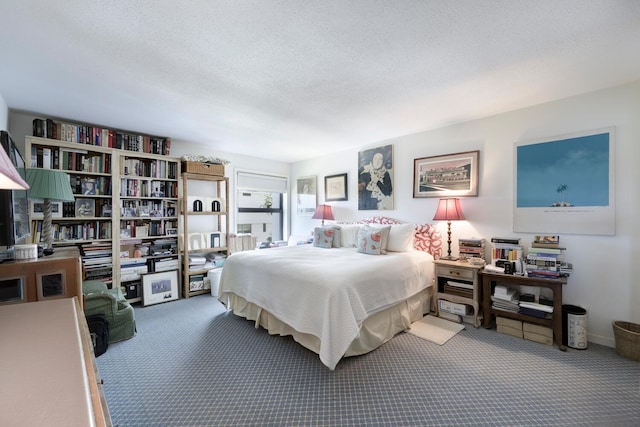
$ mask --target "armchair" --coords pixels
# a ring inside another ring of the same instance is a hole
[[[104,314],[109,322],[109,341],[110,343],[126,339],[133,337],[136,331],[134,309],[126,299],[120,288],[109,289],[104,282],[95,280],[83,281],[84,308],[85,316],[90,316],[96,314]]]

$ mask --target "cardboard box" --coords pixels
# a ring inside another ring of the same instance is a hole
[[[553,332],[552,328],[540,325],[524,322],[523,325],[523,332],[527,332],[536,334],[541,335],[545,337],[553,338]]]
[[[523,338],[528,340],[547,345],[552,346],[553,344],[553,337],[548,336],[528,331],[523,331]]]
[[[519,320],[516,320],[498,316],[496,316],[496,324],[499,326],[503,326],[515,329],[518,329],[521,333],[523,330],[523,322]]]
[[[521,328],[520,329],[502,325],[498,324],[497,327],[497,331],[500,333],[511,335],[519,338],[523,338],[523,332]]]
[[[439,300],[439,310],[445,312],[460,315],[462,316],[468,314],[467,312],[469,308],[467,305],[463,304],[454,303],[449,301],[443,300]]]

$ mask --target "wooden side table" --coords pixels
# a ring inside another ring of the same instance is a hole
[[[480,310],[481,296],[481,287],[478,276],[478,272],[484,267],[477,265],[473,265],[467,262],[440,260],[435,260],[436,294],[436,313],[439,313],[439,300],[444,300],[473,307],[474,326],[478,328],[480,324],[479,318],[481,314]],[[445,286],[448,281],[453,281],[468,285],[472,287],[471,297],[453,294],[445,291]]]
[[[561,351],[566,351],[566,346],[563,345],[562,314],[562,287],[567,284],[567,280],[564,276],[558,279],[547,279],[504,274],[482,271],[480,274],[482,279],[483,295],[483,324],[485,328],[491,328],[492,324],[492,318],[496,315],[503,317],[546,326],[552,328],[556,343]],[[497,283],[501,283],[515,285],[524,285],[538,287],[543,287],[551,289],[553,293],[553,311],[551,319],[541,318],[500,310],[493,309],[491,305],[491,296]]]

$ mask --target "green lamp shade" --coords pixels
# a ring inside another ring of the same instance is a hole
[[[28,198],[47,199],[57,201],[71,201],[75,200],[69,181],[68,175],[61,171],[49,169],[27,169],[27,181],[30,187],[28,191]]]

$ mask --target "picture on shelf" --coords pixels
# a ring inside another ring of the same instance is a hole
[[[101,208],[101,216],[104,217],[111,217],[112,215],[112,206],[110,205],[103,205]]]
[[[136,209],[131,207],[123,207],[125,208],[121,208],[121,216],[124,217],[135,217],[136,215]]]
[[[96,180],[92,178],[82,178],[81,183],[82,181],[82,194],[85,195],[95,195],[97,194],[96,187]]]
[[[153,273],[143,275],[143,306],[171,301],[178,299],[178,275],[176,270],[175,270],[165,272]]]
[[[33,219],[44,219],[44,202],[41,200],[31,200],[29,203],[30,207],[31,217]],[[52,218],[61,218],[63,215],[62,202],[56,202],[52,201],[51,204]]]
[[[76,217],[95,217],[95,200],[91,199],[75,199],[75,205]]]
[[[145,205],[142,205],[138,207],[138,216],[141,217],[149,217],[150,215],[150,210],[149,206]]]
[[[178,234],[178,229],[176,228],[167,228],[166,231],[166,235],[169,236],[177,236]]]

